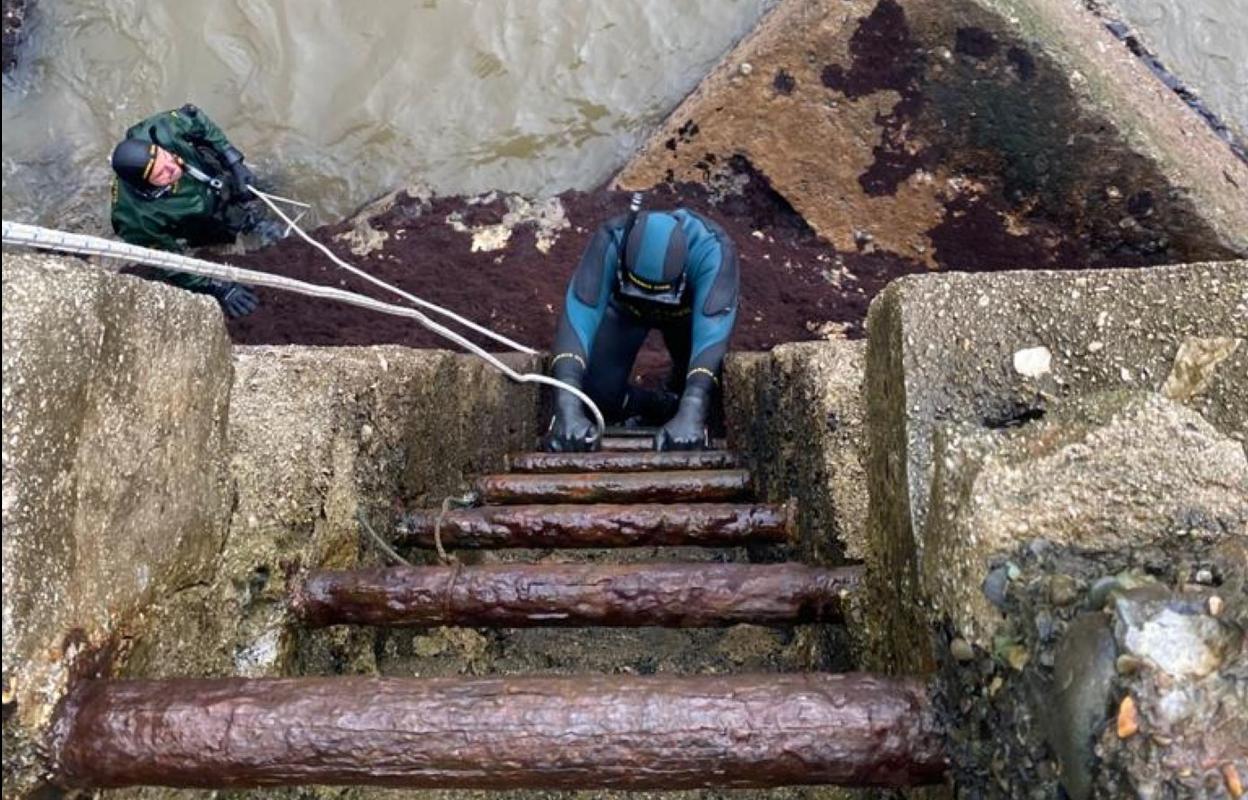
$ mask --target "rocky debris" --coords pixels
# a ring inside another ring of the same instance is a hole
[[[1092,552],[1114,551],[1146,546],[1170,536],[1214,539],[1230,535],[1248,536],[1248,458],[1239,444],[1219,432],[1195,412],[1155,394],[1129,391],[1085,396],[1060,403],[1042,419],[1016,430],[994,431],[951,425],[937,431],[931,503],[920,555],[921,589],[937,618],[951,620],[958,633],[982,648],[989,648],[1003,620],[1001,610],[1009,578],[1008,564],[999,590],[992,592],[993,562],[1033,539]],[[1165,619],[1142,626],[1143,635],[1154,639],[1172,634]]]
[[[493,252],[506,247],[516,227],[526,224],[535,227],[533,244],[536,250],[543,254],[549,253],[562,231],[571,227],[562,204],[557,196],[535,202],[515,195],[505,195],[502,200],[507,208],[500,222],[473,226],[466,224],[463,213],[456,211],[446,216],[446,221],[456,232],[472,234],[471,252]],[[498,193],[492,192],[481,197],[471,198],[467,201],[469,205],[490,206],[499,201]]]
[[[1218,136],[1085,9],[1064,0],[971,0],[934,4],[911,0],[784,0],[681,104],[615,180],[621,188],[649,187],[667,181],[722,180],[732,161],[748,161],[825,238],[841,251],[880,251],[946,268],[1093,266],[1206,260],[1248,254],[1248,169]]]
[[[1144,588],[1122,592],[1113,602],[1115,634],[1121,651],[1174,679],[1201,679],[1213,674],[1241,647],[1242,632],[1210,613],[1204,603],[1179,603],[1166,596],[1159,597]]]
[[[995,431],[1024,427],[1044,418],[1056,400],[1119,387],[1158,391],[1172,371],[1181,346],[1190,338],[1245,338],[1248,326],[1248,261],[1134,270],[905,277],[891,285],[872,306],[865,381],[866,403],[872,410],[868,430],[871,535],[868,562],[879,583],[871,588],[872,631],[881,666],[899,670],[916,670],[927,661],[926,627],[915,614],[921,590],[918,580],[934,463],[933,438],[941,423],[963,423]],[[1214,371],[1206,387],[1191,399],[1192,408],[1220,432],[1242,444],[1248,436],[1248,390],[1245,348],[1237,348]],[[1012,365],[1016,351],[1043,346],[1051,352],[1050,372],[1037,379],[1018,374]]]
[[[1234,782],[1248,766],[1248,718],[1243,714],[1248,608],[1243,591],[1248,542],[1242,534],[1218,538],[1174,537],[1128,550],[1095,552],[1035,539],[1004,555],[1017,569],[1002,606],[1004,621],[989,649],[975,648],[970,659],[939,654],[941,685],[954,755],[955,779],[964,796],[1007,797],[1137,797],[1232,798]],[[1057,604],[1052,587],[1059,582],[1077,588],[1077,595]],[[1192,582],[1203,571],[1213,576],[1211,585]],[[1011,663],[1005,655],[1016,650],[1026,656]],[[1213,597],[1220,599],[1219,614],[1209,609]]]
[[[1126,796],[1221,797],[1222,767],[1244,761],[1243,670],[1248,667],[1242,623],[1248,522],[1248,459],[1241,446],[1192,410],[1158,394],[1135,390],[1085,395],[1056,402],[1041,419],[1004,431],[951,422],[937,429],[932,493],[917,579],[932,628],[942,632],[934,651],[955,752],[956,782],[968,796],[1051,797],[1059,783],[1071,799]]]
[[[767,354],[733,353],[726,362],[724,381],[726,426],[734,440],[729,445],[748,460],[760,496],[779,503],[792,497],[797,501],[799,549],[807,563],[837,564],[864,558],[867,499],[865,468],[865,408],[861,389],[865,346],[859,341],[784,344]]]
[[[26,737],[38,736],[71,679],[123,657],[153,627],[147,607],[192,596],[214,575],[214,559],[225,538],[230,496],[227,468],[226,416],[233,373],[221,312],[213,300],[166,286],[100,271],[79,260],[5,252],[3,270],[4,463],[3,482],[5,757],[5,795],[35,778],[39,768],[23,754]]]

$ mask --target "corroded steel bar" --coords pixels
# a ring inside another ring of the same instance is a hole
[[[112,788],[147,785],[209,789],[232,789],[309,785],[355,785],[439,789],[621,789],[760,788],[799,785],[905,786],[940,782],[945,770],[944,740],[925,685],[920,680],[857,674],[772,674],[721,676],[604,676],[459,679],[417,679],[364,677],[123,681],[87,680],[64,707],[55,747],[57,783],[70,788]]]
[[[530,473],[612,472],[634,472],[690,469],[694,470],[731,469],[739,466],[739,461],[734,454],[724,451],[651,452],[605,451],[582,453],[549,453],[539,452],[514,454],[508,457],[506,470],[511,472]]]
[[[629,436],[604,436],[601,442],[601,449],[605,451],[627,452],[646,451],[653,451],[654,444],[652,437]],[[725,448],[725,440],[721,439],[711,440],[710,449],[715,450],[721,450]]]
[[[750,474],[745,470],[689,470],[683,471],[623,473],[505,474],[484,476],[477,479],[476,488],[484,503],[495,504],[546,503],[643,503],[728,502],[747,499],[751,493]]]
[[[608,425],[603,432],[604,437],[610,437],[635,438],[639,437],[652,439],[662,429],[654,426],[634,427],[630,427],[618,425]]]
[[[694,503],[690,504],[644,504],[622,505],[597,504],[492,506],[448,511],[443,517],[439,533],[444,546],[459,548],[578,548],[675,546],[733,547],[751,543],[784,543],[792,537],[795,523],[794,504],[766,505]],[[433,531],[440,512],[434,509],[412,512],[401,522],[396,543],[402,546],[435,547]]]
[[[627,626],[710,627],[746,622],[764,624],[839,621],[842,617],[842,600],[861,583],[861,567],[823,568],[800,564],[664,563],[651,562],[634,564],[509,564],[376,568],[348,571],[312,571],[296,582],[290,600],[295,616],[310,626],[349,624],[431,627],[443,625],[513,627],[562,626]]]
[[[721,451],[660,452],[650,451],[637,453],[629,452],[598,451],[594,453],[516,453],[507,458],[507,472],[657,472],[672,469],[734,469],[740,466],[740,460],[732,453]]]

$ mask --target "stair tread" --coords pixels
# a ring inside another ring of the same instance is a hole
[[[649,437],[635,436],[605,436],[601,441],[600,446],[603,451],[653,451],[653,439]],[[711,440],[709,449],[716,450],[726,449],[726,440],[720,439]]]
[[[724,502],[744,500],[751,495],[751,480],[748,470],[697,470],[607,473],[504,473],[482,476],[475,483],[478,494],[488,504],[608,502]]]
[[[505,472],[520,473],[623,472],[706,469],[711,468],[739,468],[741,461],[734,453],[724,450],[711,450],[686,452],[630,451],[626,450],[612,451],[605,450],[586,453],[562,453],[528,452],[510,454],[506,459]]]

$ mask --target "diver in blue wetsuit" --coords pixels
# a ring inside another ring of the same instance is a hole
[[[706,418],[738,310],[739,266],[735,246],[721,227],[689,209],[637,212],[635,198],[633,212],[606,222],[594,235],[567,289],[564,311],[557,330],[552,367],[554,377],[582,389],[598,404],[609,423],[656,410],[655,396],[627,384],[632,365],[650,330],[659,329],[674,362],[668,382],[670,402],[657,410],[667,421],[655,437],[655,450],[697,450],[707,446]],[[582,403],[568,392],[556,391],[556,412],[542,446],[551,451],[582,451],[592,448],[596,432]]]

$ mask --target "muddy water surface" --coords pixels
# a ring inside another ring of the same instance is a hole
[[[1218,115],[1242,137],[1248,136],[1248,0],[1113,0],[1110,7],[1115,7],[1170,70],[1199,94],[1213,112]]]
[[[37,4],[22,64],[5,81],[3,109],[3,205],[5,218],[97,230],[107,218],[107,154],[126,127],[151,112],[193,101],[211,114],[264,174],[275,175],[284,192],[317,204],[321,221],[336,218],[383,191],[420,179],[442,192],[473,192],[494,188],[535,193],[593,187],[619,166],[647,129],[673,107],[767,8],[771,0],[639,0],[615,2],[552,0],[340,0],[204,0],[163,4],[141,0],[47,0]]]

